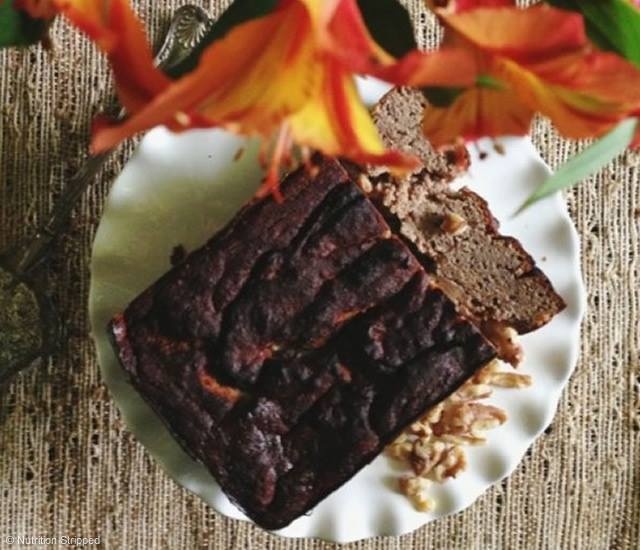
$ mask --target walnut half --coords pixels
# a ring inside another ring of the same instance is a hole
[[[517,331],[513,328],[503,323],[495,321],[487,321],[482,324],[482,332],[496,347],[501,358],[516,367],[521,364],[524,359],[524,352],[522,346],[520,345]]]
[[[440,225],[441,229],[446,233],[453,236],[457,236],[460,235],[469,229],[469,226],[465,219],[465,218],[454,212],[448,212],[444,217]]]

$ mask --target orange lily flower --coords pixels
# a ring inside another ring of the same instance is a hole
[[[549,117],[564,136],[572,138],[598,137],[608,131],[640,106],[640,70],[617,55],[596,50],[587,40],[582,16],[541,4],[522,10],[502,2],[459,0],[463,10],[452,13],[450,7],[436,9],[446,27],[445,43],[466,48],[476,56],[481,74],[473,87],[464,89],[447,108],[430,107],[425,111],[424,132],[437,146],[450,143],[461,137],[469,141],[485,136],[522,135],[527,133],[534,113],[539,112]],[[473,8],[470,4],[492,4],[492,7]]]
[[[238,25],[204,51],[195,70],[173,82],[153,66],[151,52],[140,23],[125,0],[51,0],[64,15],[96,41],[108,56],[115,74],[119,97],[131,116],[119,125],[95,124],[92,148],[94,152],[104,151],[128,137],[158,125],[165,125],[176,131],[194,127],[221,127],[242,134],[263,136],[273,144],[272,160],[266,183],[273,189],[277,182],[280,163],[287,161],[293,143],[332,155],[347,157],[357,162],[386,165],[398,170],[413,168],[418,160],[403,154],[386,150],[365,107],[357,94],[353,76],[357,73],[373,75],[398,84],[445,85],[452,81],[461,86],[473,85],[476,74],[475,58],[464,49],[454,48],[432,53],[412,52],[398,60],[386,53],[370,36],[355,0],[281,0],[270,14]],[[457,67],[455,77],[449,72],[452,65]]]

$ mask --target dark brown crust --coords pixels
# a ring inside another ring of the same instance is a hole
[[[206,465],[226,492],[258,525],[273,529],[287,525],[353,476],[419,415],[459,387],[474,372],[495,356],[495,351],[475,327],[458,315],[452,302],[435,287],[408,248],[392,234],[381,216],[334,161],[324,160],[313,183],[302,171],[291,176],[283,187],[286,202],[275,209],[270,198],[247,206],[221,233],[154,284],[111,322],[109,329],[119,358],[133,383],[191,455]],[[291,233],[258,231],[267,226],[276,227],[285,214],[293,225]],[[224,279],[224,265],[238,267],[234,280]],[[263,243],[247,243],[247,231]]]

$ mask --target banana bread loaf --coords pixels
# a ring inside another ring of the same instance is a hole
[[[275,529],[287,525],[353,476],[425,410],[447,396],[496,355],[493,347],[474,325],[458,314],[453,303],[437,288],[403,241],[395,237],[381,215],[336,161],[321,159],[314,177],[301,168],[283,182],[284,203],[278,204],[268,197],[251,203],[203,247],[193,253],[134,300],[125,311],[114,318],[109,327],[116,352],[131,381],[190,454],[208,468],[228,495],[260,526]]]

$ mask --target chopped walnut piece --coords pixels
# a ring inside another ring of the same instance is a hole
[[[415,495],[412,499],[414,506],[420,511],[425,512],[432,511],[435,507],[435,501],[431,498],[427,497],[424,493],[418,494],[420,495]]]
[[[452,446],[447,452],[445,456],[435,467],[430,474],[432,479],[439,482],[442,482],[448,478],[455,478],[458,474],[466,469],[467,462],[465,454],[461,446]]]
[[[463,385],[460,389],[451,396],[451,401],[464,401],[462,402],[472,401],[489,397],[493,391],[490,385],[486,383],[472,384],[467,383]]]
[[[459,235],[463,233],[469,229],[469,226],[465,219],[465,218],[454,212],[450,212],[445,215],[443,220],[440,226],[443,231],[448,234],[455,236]]]
[[[426,488],[429,482],[423,478],[417,477],[401,477],[398,481],[400,490],[407,496],[413,496],[417,494]]]
[[[411,455],[412,450],[413,446],[411,442],[403,442],[399,443],[395,442],[388,446],[386,451],[391,457],[401,461],[408,460]]]
[[[399,488],[401,492],[411,500],[416,508],[421,511],[431,511],[435,506],[435,502],[426,495],[426,491],[431,481],[421,477],[404,477],[399,479]]]
[[[513,328],[502,323],[494,321],[487,321],[482,324],[482,330],[486,337],[494,344],[498,351],[500,357],[515,367],[522,363],[524,357],[524,353],[522,347],[519,342],[517,331]]]
[[[434,440],[417,439],[413,444],[412,453],[410,460],[411,464],[416,475],[421,475],[430,471],[441,461],[447,449],[447,445],[442,441]]]
[[[502,388],[523,388],[531,386],[532,380],[530,375],[506,371],[502,371],[500,365],[500,361],[494,360],[476,374],[470,383],[477,385],[485,385]],[[466,384],[462,387],[465,388]]]
[[[465,384],[487,384],[491,374],[501,372],[501,365],[499,360],[494,359],[488,363],[473,376],[472,379]]]
[[[493,428],[505,422],[507,418],[505,412],[496,407],[479,403],[460,402],[452,404],[446,408],[439,422],[432,426],[433,433],[438,436],[446,434],[462,436],[476,436],[477,432],[481,430],[485,430]]]
[[[424,418],[425,421],[432,424],[438,421],[444,409],[444,401],[439,403],[432,408],[428,411]]]
[[[457,445],[480,445],[486,442],[486,438],[478,435],[460,435],[444,434],[439,438],[443,441]]]
[[[441,483],[450,478],[455,477],[466,468],[467,462],[463,446],[486,443],[485,432],[502,424],[507,420],[507,415],[502,409],[478,401],[490,396],[495,388],[523,388],[532,384],[531,376],[503,370],[504,364],[497,360],[489,363],[448,398],[434,406],[402,433],[387,449],[387,453],[392,457],[404,463],[414,475],[400,480],[401,490],[412,502],[418,510],[431,511],[436,504],[425,493],[429,480]]]
[[[428,422],[417,421],[412,424],[408,429],[411,433],[420,436],[427,436],[431,434],[431,428]]]
[[[373,185],[370,179],[363,173],[362,173],[358,176],[358,180],[357,182],[360,187],[364,193],[370,194],[373,190]]]
[[[488,383],[495,387],[514,389],[512,388],[525,388],[532,385],[532,380],[531,376],[523,374],[506,372],[492,373],[489,378]]]

